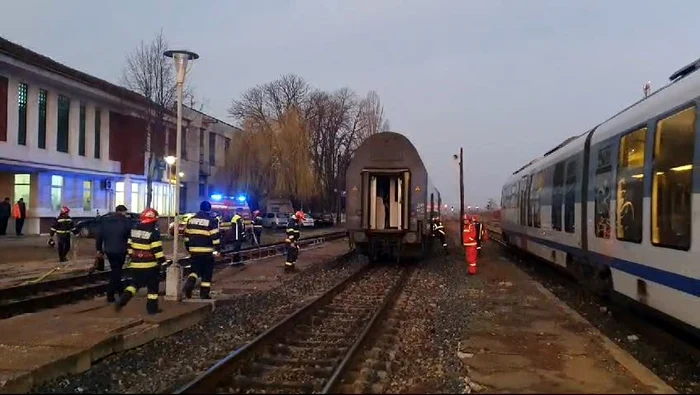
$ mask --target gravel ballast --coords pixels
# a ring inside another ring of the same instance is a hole
[[[269,291],[240,296],[225,305],[218,307],[213,314],[200,324],[169,337],[157,340],[140,347],[107,357],[82,374],[64,376],[45,383],[33,389],[33,393],[153,393],[175,389],[191,380],[218,361],[271,326],[361,267],[366,261],[362,258],[356,257],[342,263],[333,262],[309,268],[285,282],[278,288]]]

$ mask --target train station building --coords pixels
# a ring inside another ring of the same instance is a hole
[[[112,211],[117,204],[123,204],[136,213],[145,208],[147,190],[146,181],[150,154],[146,150],[146,123],[140,116],[147,104],[146,99],[137,93],[71,68],[0,37],[0,201],[8,196],[13,204],[23,197],[28,211],[23,230],[24,235],[48,233],[51,222],[62,206],[68,206],[75,219],[91,217]],[[215,183],[217,170],[224,166],[227,147],[236,128],[192,109],[184,110],[182,141],[183,146],[181,211],[186,212],[199,204],[198,198],[207,196],[208,191],[223,188]],[[166,121],[166,130],[152,134],[151,145],[154,154],[152,206],[164,217],[174,215],[174,183],[166,171],[165,157],[175,153],[175,118],[171,116]],[[14,225],[11,219],[7,232],[14,233]]]

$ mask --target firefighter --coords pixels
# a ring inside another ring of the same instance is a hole
[[[477,236],[473,217],[465,215],[464,218],[464,226],[462,238],[463,244],[465,251],[465,255],[468,265],[468,275],[475,275],[477,272],[477,244],[476,240]]]
[[[298,210],[294,215],[290,217],[286,231],[287,255],[285,265],[285,269],[293,270],[295,268],[295,264],[298,257],[299,249],[298,243],[300,238],[300,223],[304,218],[304,213]]]
[[[221,214],[220,214],[216,216],[216,218],[218,222],[220,231],[220,239],[222,244],[228,243],[227,242],[228,238],[230,234],[231,227],[231,223]]]
[[[447,243],[446,236],[443,224],[441,222],[439,217],[435,217],[433,220],[433,232],[434,236],[438,237],[445,252],[446,254],[447,252]]]
[[[261,239],[263,226],[263,219],[259,210],[255,210],[252,214],[253,220],[253,228],[254,242],[258,247],[262,245]]]
[[[50,230],[50,240],[53,240],[54,235],[58,234],[57,249],[60,262],[67,262],[67,255],[71,247],[71,233],[75,234],[76,230],[73,221],[69,215],[70,211],[69,207],[63,206],[60,211],[59,215],[55,218]]]
[[[200,203],[200,211],[189,219],[185,227],[185,241],[186,247],[191,257],[191,264],[193,272],[189,275],[183,287],[183,292],[187,299],[192,298],[192,292],[198,279],[201,279],[200,290],[200,299],[210,299],[210,292],[215,260],[215,256],[218,256],[221,243],[219,226],[217,218],[211,216],[211,205],[207,200]]]
[[[139,288],[147,287],[147,298],[146,309],[148,314],[153,315],[159,312],[158,305],[160,274],[160,269],[165,260],[161,235],[157,225],[158,213],[155,209],[147,208],[140,214],[140,223],[131,229],[128,241],[128,252],[130,260],[129,268],[131,269],[132,280],[130,285],[126,287],[115,306],[116,311],[121,310],[136,294]]]
[[[234,215],[231,220],[231,238],[233,245],[233,250],[234,254],[233,259],[231,266],[237,265],[241,263],[241,259],[240,252],[245,235],[245,226],[244,219],[241,214],[243,210],[237,209]]]
[[[476,233],[477,249],[477,256],[481,257],[482,240],[483,242],[484,232],[484,228],[483,224],[480,219],[480,217],[475,215],[474,217],[473,215],[473,221],[475,228]]]

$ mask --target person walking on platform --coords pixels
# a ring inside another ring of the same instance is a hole
[[[286,233],[287,254],[286,258],[285,267],[286,270],[293,270],[298,257],[299,251],[300,229],[300,223],[304,218],[304,213],[298,210],[294,215],[290,217]]]
[[[6,197],[0,204],[0,236],[6,235],[7,228],[9,220],[11,216],[12,210],[12,206],[10,202],[10,198]]]
[[[252,214],[253,230],[254,239],[254,243],[259,247],[263,244],[261,240],[263,225],[263,219],[259,210],[255,210]]]
[[[50,230],[50,239],[54,239],[54,235],[57,235],[57,250],[60,262],[67,262],[67,255],[71,247],[71,234],[77,233],[73,222],[69,214],[70,210],[67,206],[63,206],[60,211],[59,215],[55,218]]]
[[[476,240],[477,236],[473,218],[466,215],[464,217],[464,226],[462,238],[466,258],[468,265],[468,275],[475,275],[477,272],[477,244]]]
[[[130,285],[126,287],[115,306],[116,311],[121,310],[136,294],[139,288],[147,287],[147,298],[146,309],[148,314],[155,314],[159,312],[158,305],[160,274],[160,269],[165,260],[161,235],[157,226],[158,212],[151,208],[147,208],[140,214],[140,223],[130,231],[130,237],[128,241],[128,252],[130,260],[129,268],[132,274],[132,280]]]
[[[116,206],[115,212],[100,218],[97,224],[96,235],[96,249],[98,255],[94,269],[102,271],[104,268],[104,260],[105,256],[109,260],[110,268],[110,278],[107,290],[107,302],[111,303],[115,302],[115,294],[123,294],[122,283],[123,264],[125,264],[128,248],[130,235],[132,227],[132,221],[126,216],[127,212],[127,208],[123,205]]]
[[[16,203],[13,208],[13,216],[15,220],[15,228],[17,236],[23,236],[22,230],[26,217],[27,219],[27,214],[26,205],[22,197]]]
[[[210,293],[215,257],[218,253],[221,244],[218,220],[210,215],[211,205],[207,200],[200,203],[200,211],[189,219],[185,227],[185,244],[191,258],[192,271],[187,278],[183,287],[183,292],[186,298],[191,298],[198,279],[201,279],[200,290],[200,299],[210,299]]]
[[[446,235],[443,224],[441,222],[439,217],[435,217],[433,220],[433,233],[440,241],[443,249],[446,254],[448,250],[447,248],[447,244]]]
[[[244,220],[241,214],[242,212],[239,208],[234,215],[231,220],[231,238],[233,245],[233,259],[232,266],[240,264],[241,260],[240,252],[241,250],[244,237],[245,227]]]

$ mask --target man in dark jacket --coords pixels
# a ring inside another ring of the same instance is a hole
[[[6,232],[10,216],[11,216],[12,206],[10,202],[10,198],[6,197],[3,202],[0,203],[0,236],[6,235]]]
[[[128,248],[128,242],[132,226],[132,221],[126,216],[127,212],[127,208],[123,205],[119,205],[114,212],[100,218],[96,230],[96,249],[100,258],[106,257],[109,261],[111,270],[110,273],[110,279],[107,290],[107,301],[112,304],[115,300],[115,294],[122,294],[123,290],[122,285],[122,274],[123,266],[125,262]]]

